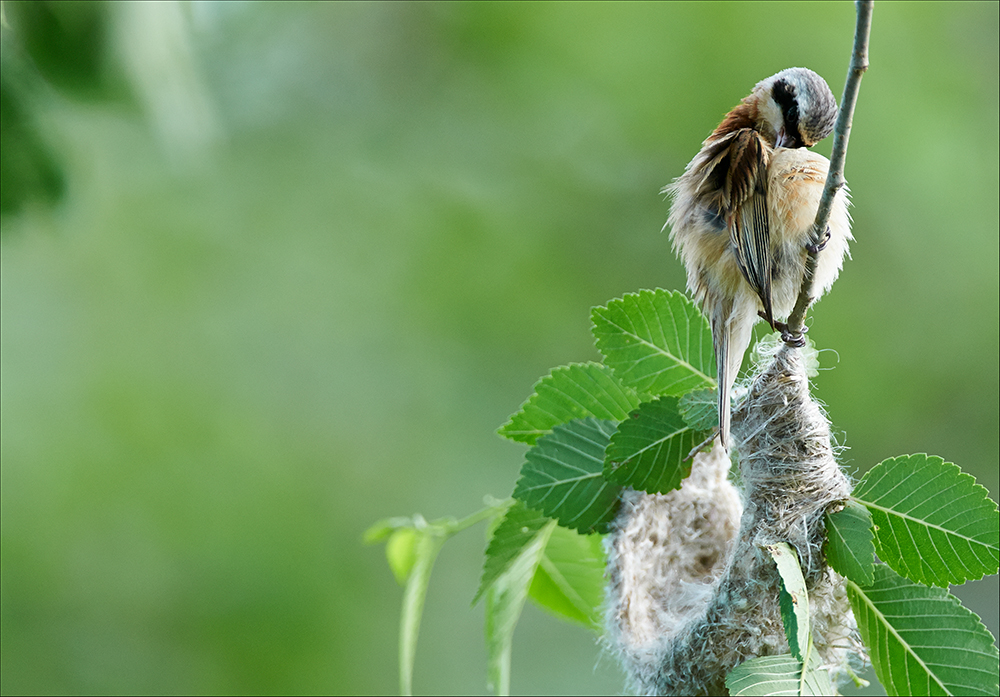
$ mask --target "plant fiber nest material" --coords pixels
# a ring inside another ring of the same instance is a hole
[[[831,506],[847,498],[852,487],[836,462],[828,419],[810,394],[805,366],[799,351],[780,344],[772,350],[734,414],[733,427],[743,487],[741,494],[726,477],[730,462],[717,442],[711,452],[696,454],[691,474],[679,489],[663,495],[628,490],[606,543],[608,551],[607,643],[626,669],[632,691],[642,694],[687,695],[726,694],[725,679],[730,670],[751,657],[789,653],[778,602],[783,583],[766,545],[785,541],[796,550],[808,589],[813,645],[832,678],[840,678],[849,662],[856,662],[863,654],[842,579],[827,566],[823,557],[824,515]]]

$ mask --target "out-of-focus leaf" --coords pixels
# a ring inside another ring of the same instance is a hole
[[[494,519],[507,513],[513,504],[512,499],[498,500],[488,496],[484,500],[486,507],[461,519],[448,516],[428,522],[420,515],[382,519],[369,528],[363,536],[368,544],[387,539],[386,553],[389,565],[398,581],[405,586],[400,620],[399,651],[400,690],[404,695],[412,694],[412,679],[414,660],[422,613],[433,564],[444,542],[453,535],[485,520]]]
[[[541,557],[552,533],[557,527],[555,520],[549,520],[536,534],[532,535],[489,586],[486,595],[485,631],[488,655],[488,686],[496,695],[507,695],[510,691],[510,672],[512,637]]]
[[[445,538],[432,528],[414,531],[417,537],[414,547],[415,559],[405,588],[402,605],[399,644],[400,676],[400,690],[403,695],[411,695],[414,660],[421,618],[432,568]]]
[[[392,571],[398,582],[403,585],[409,577],[417,558],[417,548],[419,537],[417,531],[412,528],[400,528],[393,532],[386,543],[386,557]]]
[[[493,531],[486,549],[484,566],[479,587],[473,601],[474,605],[500,576],[505,573],[532,541],[553,521],[544,515],[527,507],[520,501],[509,508],[497,527]]]
[[[396,530],[403,527],[413,527],[415,524],[415,517],[409,517],[398,516],[379,520],[368,528],[363,535],[363,540],[365,544],[375,544],[386,539]]]
[[[600,535],[584,535],[557,525],[552,532],[536,572],[529,591],[530,598],[544,609],[562,618],[595,629],[601,629],[601,607],[604,597],[605,582],[604,577],[606,562]]]

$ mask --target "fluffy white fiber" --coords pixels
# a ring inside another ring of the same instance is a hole
[[[661,496],[629,490],[607,542],[609,582],[606,622],[608,643],[621,659],[635,693],[673,695],[724,695],[726,673],[749,658],[789,652],[779,611],[780,576],[765,545],[785,541],[797,550],[809,593],[814,645],[834,678],[862,652],[842,579],[826,566],[822,551],[824,536],[823,516],[831,505],[848,497],[851,485],[836,463],[827,417],[809,395],[808,377],[799,351],[781,345],[751,384],[747,396],[734,413],[733,429],[743,485],[742,494],[726,479],[730,461],[717,443],[711,452],[696,455],[691,474],[680,489]]]

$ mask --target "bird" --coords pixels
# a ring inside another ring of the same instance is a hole
[[[829,168],[828,159],[808,149],[832,133],[838,112],[835,98],[823,78],[807,68],[787,68],[757,83],[752,92],[728,112],[681,175],[661,191],[672,198],[667,224],[673,248],[686,267],[688,291],[710,321],[717,368],[719,425],[718,436],[723,447],[728,447],[731,415],[730,396],[755,324],[761,317],[788,340],[787,326],[778,320],[791,313],[802,281],[811,232]],[[852,237],[846,185],[837,191],[825,237],[812,248],[819,250],[811,295],[817,298],[828,290],[839,274]]]

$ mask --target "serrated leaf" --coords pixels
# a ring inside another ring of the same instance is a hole
[[[489,516],[485,532],[485,539],[488,545],[499,525],[504,521],[507,514],[511,507],[515,506],[518,502],[511,497],[505,500],[498,500],[491,497],[487,497],[486,503],[497,512],[494,516]]]
[[[686,393],[680,398],[679,407],[682,418],[693,431],[706,432],[718,429],[718,397],[717,390],[712,388],[706,388]]]
[[[591,314],[597,347],[621,381],[639,392],[654,395],[680,395],[692,390],[715,385],[715,363],[711,332],[706,319],[692,302],[680,292],[657,289],[656,291],[644,290],[610,302],[604,307],[595,307]]]
[[[590,417],[554,427],[553,432],[540,438],[528,452],[513,496],[528,506],[557,519],[561,525],[585,532],[607,532],[618,506],[620,487],[605,480],[603,476],[604,453],[615,427],[614,422],[602,421]]]
[[[604,598],[606,562],[600,535],[583,535],[563,527],[555,527],[540,561],[529,591],[529,597],[542,608],[564,619],[595,629],[601,629],[601,607]]]
[[[873,583],[874,556],[875,550],[873,542],[872,519],[867,509],[860,502],[848,501],[843,510],[826,515],[826,558],[831,567],[839,574],[863,587]]]
[[[400,689],[403,695],[412,695],[412,680],[415,652],[425,598],[433,565],[445,538],[432,529],[414,530],[417,536],[415,543],[415,559],[405,587],[402,605],[399,641]]]
[[[805,580],[802,573],[795,550],[785,542],[766,546],[775,562],[783,585],[781,593],[780,604],[782,619],[792,655],[800,662],[805,663],[809,655],[811,646],[810,621],[810,612]]]
[[[875,548],[879,558],[900,574],[918,582],[942,587],[980,578],[997,572],[1000,561],[1000,521],[996,504],[988,498],[988,491],[957,466],[938,457],[916,454],[886,460],[872,468],[855,487],[851,495],[870,511],[875,528]]]
[[[506,572],[528,545],[554,521],[537,511],[529,509],[520,501],[509,508],[492,533],[485,553],[484,566],[478,590],[473,600],[474,605],[502,574]]]
[[[847,591],[862,638],[869,651],[873,667],[888,695],[996,695],[1000,686],[1000,658],[992,636],[975,614],[963,607],[957,599],[945,590],[916,583],[898,575],[881,563],[875,567],[873,584],[866,589],[851,581],[847,581]]]
[[[639,404],[639,399],[634,390],[623,385],[614,375],[609,367],[596,363],[565,365],[555,369],[536,384],[532,395],[497,433],[514,441],[532,444],[541,436],[550,432],[554,426],[590,416],[598,419],[620,421]]]
[[[621,423],[611,439],[605,455],[604,477],[614,483],[653,493],[665,493],[679,487],[682,481],[690,472],[692,461],[687,459],[688,454],[701,439],[684,421],[679,412],[677,397],[663,397],[642,404]]]
[[[746,661],[735,668],[727,675],[726,683],[730,696],[753,697],[776,695],[796,696],[801,695],[833,695],[837,694],[830,682],[828,672],[821,667],[815,655],[810,662],[810,670],[803,672],[801,662],[789,653],[783,655],[758,657]]]
[[[556,526],[555,521],[549,520],[520,550],[503,571],[490,585],[486,593],[485,631],[488,654],[488,680],[490,689],[497,695],[507,695],[510,691],[510,668],[513,633],[527,597],[530,585],[550,536]]]

